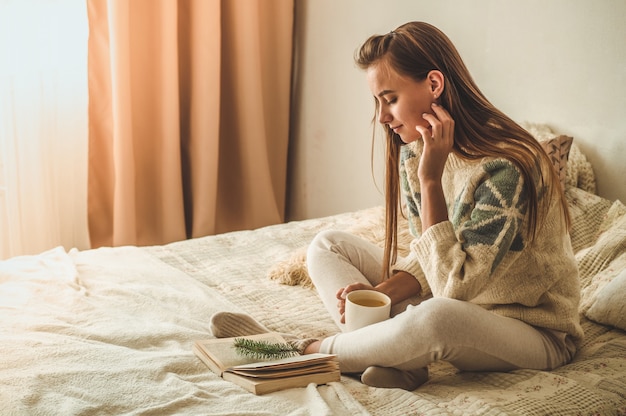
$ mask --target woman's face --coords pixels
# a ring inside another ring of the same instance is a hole
[[[381,124],[386,125],[399,135],[404,143],[408,143],[421,139],[421,135],[416,129],[417,124],[429,129],[430,125],[423,117],[424,113],[433,113],[431,105],[435,101],[432,81],[427,78],[422,81],[417,82],[411,78],[400,75],[383,62],[367,68],[367,80],[371,91],[378,103],[378,120]]]

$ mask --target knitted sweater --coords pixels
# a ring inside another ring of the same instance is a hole
[[[436,224],[421,232],[421,193],[417,175],[422,146],[421,140],[403,146],[400,171],[402,190],[407,206],[409,224],[414,237],[409,256],[398,260],[392,269],[405,271],[413,275],[422,286],[422,294],[469,301],[501,315],[518,319],[534,326],[556,330],[569,334],[577,345],[582,340],[583,332],[579,322],[578,308],[580,297],[578,271],[570,241],[560,210],[559,200],[551,201],[549,209],[533,244],[529,244],[525,238],[527,203],[526,191],[520,171],[512,162],[503,158],[485,158],[475,161],[466,161],[451,153],[448,158],[442,179],[443,187],[448,209],[449,220]]]

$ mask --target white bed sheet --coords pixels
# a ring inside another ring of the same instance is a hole
[[[460,373],[446,364],[433,365],[431,381],[414,392],[371,388],[345,375],[340,382],[255,396],[211,373],[194,355],[191,348],[194,339],[211,337],[207,323],[212,313],[223,310],[248,312],[273,330],[305,336],[321,336],[338,331],[314,290],[298,286],[286,286],[267,278],[268,269],[306,245],[319,230],[326,228],[350,229],[373,221],[381,212],[379,208],[198,239],[156,247],[125,247],[66,252],[60,248],[35,256],[26,256],[0,262],[0,412],[12,415],[97,415],[101,414],[156,415],[346,415],[363,414],[398,415],[417,414],[440,415],[521,414],[525,415],[626,414],[626,333],[584,320],[587,339],[573,363],[552,372],[522,370],[509,373]]]

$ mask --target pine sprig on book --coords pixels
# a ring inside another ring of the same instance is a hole
[[[254,359],[279,359],[299,355],[299,351],[293,346],[287,343],[274,343],[266,341],[241,338],[236,338],[234,341],[234,347],[237,353]]]
[[[226,380],[236,384],[257,395],[290,388],[305,387],[311,383],[322,384],[341,381],[341,374],[336,356],[331,354],[315,354],[301,355],[279,333],[264,333],[245,337],[229,338],[216,338],[194,341],[193,352],[216,374]],[[246,355],[241,355],[234,343],[245,348],[238,348]]]

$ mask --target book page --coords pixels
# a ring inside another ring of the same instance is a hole
[[[214,362],[222,371],[230,367],[246,364],[259,362],[258,358],[253,358],[238,354],[234,346],[234,341],[236,338],[222,338],[220,339],[212,339],[196,341],[196,345],[204,352],[206,356]],[[275,343],[285,343],[284,339],[278,333],[266,333],[251,336],[237,337],[242,338],[258,340],[262,340]]]
[[[263,371],[295,368],[299,368],[313,364],[335,360],[337,356],[330,354],[315,353],[315,354],[300,355],[272,361],[265,361],[250,363],[242,363],[242,364],[229,367],[229,369],[254,371],[255,370],[263,370]]]
[[[253,393],[258,395],[291,388],[304,387],[311,383],[322,384],[341,380],[341,375],[339,369],[333,371],[287,377],[264,379],[239,375],[228,371],[223,374],[223,379],[232,382]]]
[[[338,363],[330,361],[332,362],[327,362],[299,368],[280,370],[262,371],[258,371],[258,369],[250,370],[241,370],[232,368],[225,371],[248,377],[252,377],[264,379],[290,377],[309,374],[317,374],[319,373],[337,371],[339,368]]]

